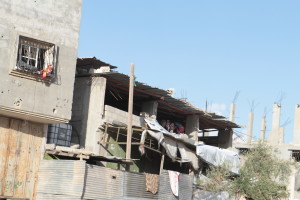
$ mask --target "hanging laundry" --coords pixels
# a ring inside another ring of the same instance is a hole
[[[170,182],[170,186],[173,194],[176,196],[178,196],[179,186],[180,173],[175,171],[172,171],[168,170],[169,178]]]
[[[145,173],[146,183],[146,191],[148,191],[154,194],[156,194],[158,192],[159,176],[160,175],[154,174]]]

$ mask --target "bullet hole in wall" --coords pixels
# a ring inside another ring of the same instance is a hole
[[[16,99],[14,103],[15,106],[17,107],[21,107],[22,101],[22,99],[20,98],[18,99]]]
[[[57,112],[57,111],[54,107],[53,112],[55,115]]]

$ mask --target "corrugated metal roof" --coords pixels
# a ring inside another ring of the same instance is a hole
[[[199,108],[194,106],[188,102],[184,100],[180,99],[177,99],[171,96],[169,92],[165,90],[150,86],[144,83],[136,81],[136,85],[135,90],[138,92],[143,92],[156,97],[158,98],[160,103],[165,103],[178,109],[185,111],[185,114],[195,114],[199,115],[202,119],[207,121],[209,123],[219,125],[224,127],[225,128],[238,128],[240,127],[236,124],[228,120],[223,116],[218,115],[214,113],[210,113],[206,112]],[[94,74],[94,76],[102,76],[114,81],[117,82],[121,83],[127,86],[129,82],[129,76],[126,75],[121,73],[115,72],[104,72],[106,73]],[[214,126],[210,127],[206,127],[209,128],[214,128]]]
[[[112,69],[118,68],[115,66],[111,65],[108,63],[106,63],[100,60],[95,57],[91,57],[89,58],[77,58],[77,62],[76,67],[78,69],[87,69],[88,72],[90,70],[88,69],[94,68],[92,69],[97,69],[103,66],[108,66]]]
[[[42,160],[39,171],[37,191],[37,195],[40,199],[44,199],[45,196],[53,195],[70,196],[70,199],[74,198],[75,199],[81,198],[83,190],[84,182],[85,175],[86,165],[85,161],[61,160]]]

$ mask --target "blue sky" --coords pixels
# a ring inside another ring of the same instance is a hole
[[[234,0],[230,1],[216,0],[207,1],[193,0],[188,1],[170,0],[159,1],[155,0],[150,1],[130,0],[123,1],[83,0],[81,28],[78,53],[78,57],[96,57],[117,67],[119,72],[129,74],[130,63],[135,63],[135,72],[137,80],[164,89],[175,88],[175,97],[184,98],[204,110],[206,101],[211,105],[211,111],[220,112],[228,118],[230,105],[236,92],[241,91],[236,103],[236,122],[241,125],[246,125],[251,102],[255,101],[254,137],[259,137],[260,124],[265,108],[267,109],[267,130],[271,130],[272,108],[274,102],[281,100],[282,104],[281,124],[285,124],[285,143],[292,143],[293,133],[294,109],[296,104],[300,104],[300,96],[298,80],[300,73],[300,1],[255,0],[249,1]],[[243,128],[240,132],[247,132]]]

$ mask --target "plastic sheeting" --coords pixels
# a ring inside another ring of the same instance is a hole
[[[158,144],[163,146],[166,151],[167,154],[174,162],[177,155],[178,148],[179,149],[181,157],[181,162],[190,162],[195,170],[199,168],[198,161],[198,159],[196,155],[193,151],[186,147],[187,146],[183,143],[192,139],[185,138],[177,134],[171,133],[170,133],[166,130],[155,120],[151,120],[145,119],[151,130],[147,130],[143,131],[141,139],[141,143],[144,143],[147,134],[151,135],[154,138],[158,141]],[[190,143],[192,142],[187,142]]]
[[[240,161],[238,153],[229,150],[223,149],[217,147],[206,145],[197,145],[196,153],[200,158],[209,164],[216,166],[221,166],[219,165],[225,164],[229,166],[230,171],[236,174],[240,173],[239,172]]]

